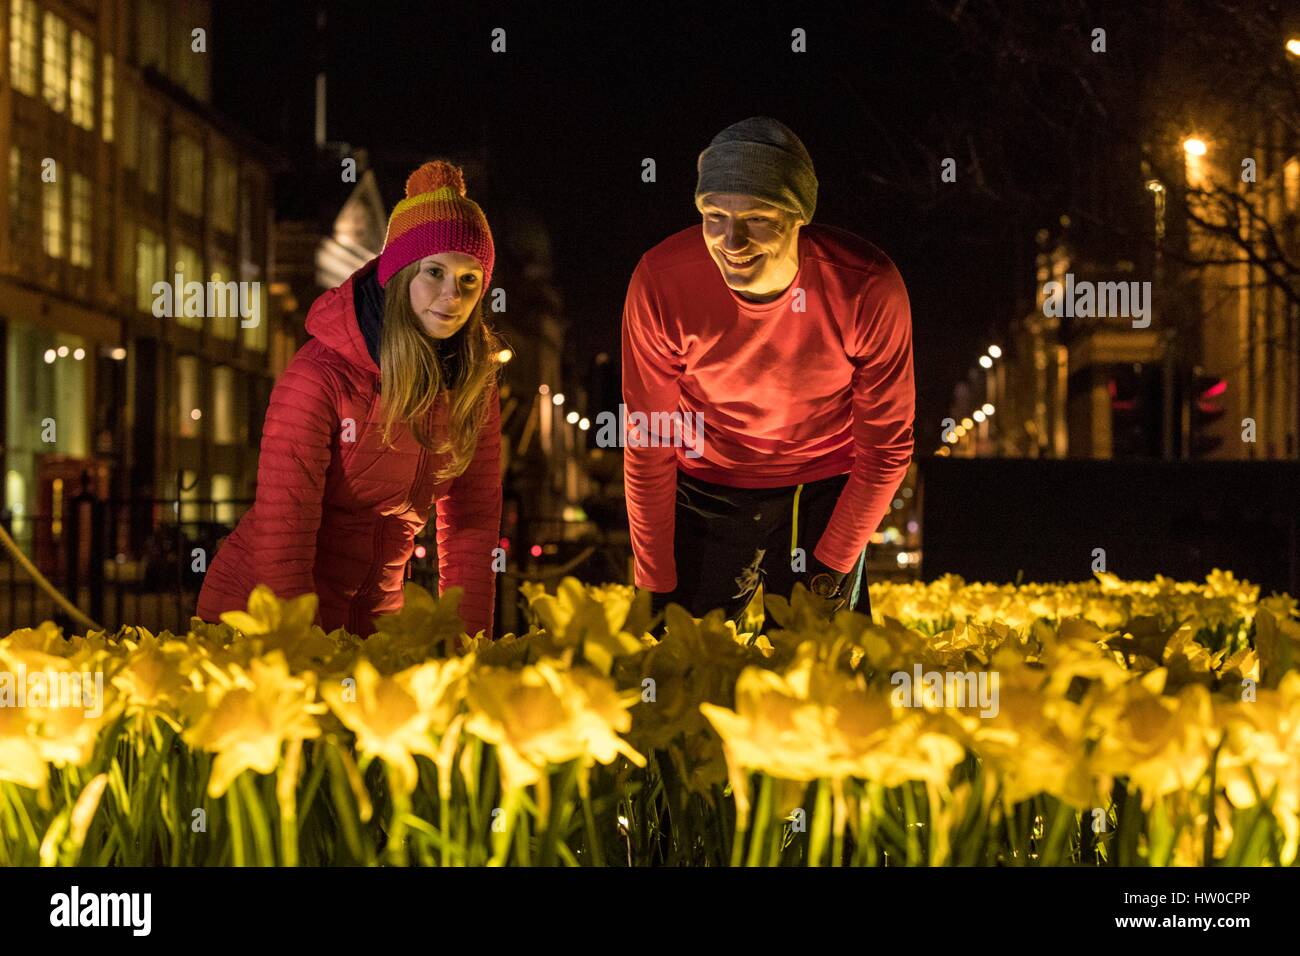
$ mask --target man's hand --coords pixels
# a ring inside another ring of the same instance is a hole
[[[810,556],[810,563],[802,582],[821,607],[828,617],[846,606],[849,596],[846,592],[845,583],[848,573],[836,571],[821,562],[814,556]]]
[[[649,591],[650,597],[650,608],[652,617],[662,613],[666,608],[669,602],[670,593]]]

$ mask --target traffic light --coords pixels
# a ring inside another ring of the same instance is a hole
[[[1206,457],[1223,445],[1223,437],[1215,433],[1215,425],[1225,414],[1224,396],[1227,390],[1227,380],[1221,376],[1204,374],[1198,366],[1193,375],[1190,416],[1191,431],[1190,440],[1190,454],[1192,458]]]

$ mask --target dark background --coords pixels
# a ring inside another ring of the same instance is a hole
[[[700,221],[693,204],[697,155],[720,129],[750,115],[768,114],[791,126],[810,150],[821,186],[814,220],[841,226],[872,240],[896,262],[909,288],[914,316],[919,444],[935,442],[955,382],[1032,293],[1032,230],[1043,215],[1055,215],[1070,169],[1040,132],[1040,116],[1017,105],[1023,94],[1053,97],[1051,70],[1024,91],[1023,62],[973,44],[949,19],[949,4],[923,2],[781,3],[329,3],[219,0],[214,5],[214,98],[217,106],[288,156],[290,162],[312,143],[314,76],[322,62],[328,76],[328,138],[368,149],[387,197],[397,198],[413,158],[483,145],[490,164],[489,222],[502,196],[537,211],[551,230],[556,276],[572,326],[568,346],[582,357],[607,349],[617,359],[618,324],[627,281],[640,255],[668,235]],[[950,154],[969,169],[971,130],[992,131],[1001,147],[996,165],[940,185],[939,159]],[[1087,25],[1042,17],[1041,43],[1086,43]],[[490,31],[506,28],[508,53],[490,53]],[[656,159],[658,182],[640,182],[642,158]],[[808,53],[791,52],[791,29],[806,29]],[[326,30],[316,31],[316,10],[326,8]],[[1062,110],[1078,109],[1061,89]]]

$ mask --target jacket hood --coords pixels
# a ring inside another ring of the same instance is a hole
[[[336,288],[328,290],[318,297],[309,309],[305,324],[307,333],[338,353],[353,365],[375,377],[380,376],[380,369],[370,353],[360,327],[355,308],[355,283],[377,268],[378,261],[377,257],[363,265]]]

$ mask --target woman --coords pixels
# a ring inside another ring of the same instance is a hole
[[[455,585],[465,590],[459,611],[470,635],[481,629],[491,638],[495,589],[492,551],[498,546],[502,498],[497,354],[502,345],[484,321],[483,296],[492,275],[495,247],[480,206],[467,198],[461,169],[447,162],[421,165],[407,180],[405,197],[392,212],[382,253],[312,305],[305,323],[312,338],[297,353],[272,391],[263,432],[255,503],[217,552],[200,591],[196,615],[214,623],[223,611],[246,608],[251,589],[268,584],[281,598],[316,592],[319,598],[317,622],[328,631],[341,627],[364,637],[374,632],[372,616],[400,610],[405,566],[436,502],[439,591]]]

